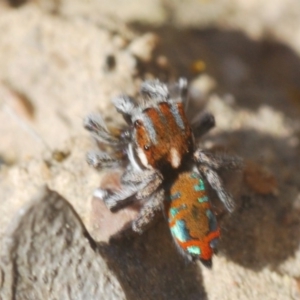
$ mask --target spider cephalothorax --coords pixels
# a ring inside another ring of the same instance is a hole
[[[210,266],[212,253],[219,235],[219,229],[214,215],[210,207],[204,184],[205,178],[230,212],[233,208],[233,202],[230,196],[226,191],[216,171],[221,168],[236,168],[240,166],[240,160],[234,159],[224,155],[215,157],[199,148],[195,148],[194,140],[198,138],[214,126],[214,117],[209,114],[204,114],[195,122],[190,125],[183,110],[186,104],[187,86],[186,80],[182,79],[176,84],[169,86],[156,80],[143,82],[141,89],[141,98],[139,103],[127,96],[116,98],[113,102],[118,112],[122,114],[128,125],[115,136],[107,128],[100,116],[88,116],[85,121],[85,128],[92,133],[100,145],[107,145],[111,148],[104,151],[89,152],[87,157],[89,164],[98,169],[121,167],[125,169],[121,179],[122,188],[118,191],[102,190],[98,191],[106,204],[111,210],[118,210],[133,201],[145,200],[138,216],[132,223],[132,229],[136,232],[142,233],[154,217],[158,211],[165,210],[169,220],[169,226],[174,239],[181,252],[191,259],[198,258]]]

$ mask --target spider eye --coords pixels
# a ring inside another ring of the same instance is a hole
[[[150,149],[150,145],[145,145],[144,148],[144,150],[148,151]]]
[[[130,138],[130,132],[127,130],[123,131],[121,134],[121,138],[128,139]]]
[[[137,127],[138,127],[142,126],[142,122],[140,120],[136,120],[134,123],[134,126]]]

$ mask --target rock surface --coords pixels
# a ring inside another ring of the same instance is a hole
[[[0,269],[1,277],[0,299],[119,299],[125,299],[125,296],[117,280],[112,274],[102,256],[98,253],[96,244],[89,236],[73,208],[58,194],[45,188],[40,191],[35,200],[26,207],[20,210],[12,227],[3,240]]]
[[[283,1],[203,1],[129,1],[116,3],[108,1],[10,1],[0,3],[0,220],[0,299],[252,299],[300,299],[300,181],[299,166],[300,33],[299,2],[295,0]],[[232,214],[226,214],[218,201],[213,201],[222,231],[219,255],[214,257],[214,269],[208,270],[197,264],[187,264],[176,251],[165,222],[161,220],[142,236],[124,236],[109,243],[108,239],[136,214],[137,207],[128,208],[116,215],[110,213],[98,199],[92,197],[94,189],[100,185],[118,185],[113,175],[99,174],[86,165],[85,156],[87,150],[95,147],[82,126],[82,120],[88,113],[100,111],[111,126],[122,122],[110,102],[111,97],[123,93],[136,94],[142,78],[157,77],[168,81],[184,75],[191,83],[190,92],[193,97],[191,111],[206,109],[215,115],[217,126],[202,141],[203,147],[236,153],[247,161],[243,172],[237,174],[221,173],[228,189],[235,195],[236,209]],[[52,191],[40,189],[47,184]],[[124,25],[123,21],[131,25],[131,29]]]

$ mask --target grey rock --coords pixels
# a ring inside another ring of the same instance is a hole
[[[76,213],[69,203],[57,193],[44,187],[34,201],[19,211],[10,229],[7,233],[2,243],[0,266],[0,299],[18,299],[22,300],[57,299],[125,299],[124,293],[99,252],[96,244],[90,237]]]

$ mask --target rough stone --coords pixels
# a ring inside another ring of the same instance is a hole
[[[299,299],[300,258],[299,169],[299,111],[300,79],[299,0],[278,1],[237,0],[211,1],[144,1],[117,2],[107,1],[18,1],[0,2],[0,213],[1,262],[0,281],[0,292],[4,300],[14,293],[21,299],[46,299],[34,293],[49,293],[49,297],[65,299],[88,292],[110,299],[202,299]],[[109,238],[136,214],[136,208],[130,208],[115,216],[108,212],[100,201],[92,197],[94,189],[114,176],[104,177],[87,166],[84,156],[87,150],[95,147],[82,127],[82,118],[89,113],[100,111],[110,125],[121,124],[121,120],[111,105],[110,98],[123,92],[134,96],[143,77],[158,77],[165,80],[172,80],[180,76],[187,77],[191,83],[192,109],[194,114],[204,107],[215,115],[217,126],[200,141],[204,148],[237,154],[256,165],[258,174],[264,169],[275,184],[262,183],[264,194],[256,184],[265,177],[252,178],[251,184],[243,182],[243,174],[220,173],[228,189],[235,195],[236,209],[232,214],[226,214],[221,204],[212,197],[221,228],[222,237],[212,271],[204,269],[197,264],[189,264],[177,253],[165,222],[161,220],[142,236],[124,235],[108,243]],[[63,281],[70,294],[64,298],[65,289],[49,291],[49,283],[35,273],[53,268],[59,261],[71,274],[64,277],[62,272],[46,277]],[[42,194],[31,202],[39,189],[46,184],[55,192]],[[103,285],[93,289],[94,277],[100,278]],[[86,282],[76,272],[76,266],[87,276]],[[53,223],[49,218],[48,211],[57,211]],[[130,23],[132,28],[143,33],[135,33],[122,22]],[[86,250],[87,256],[77,255],[81,248]],[[84,262],[94,261],[94,266],[86,267]],[[71,230],[63,225],[69,223],[75,224]],[[13,2],[15,9],[7,4]],[[154,34],[146,34],[150,29]]]

